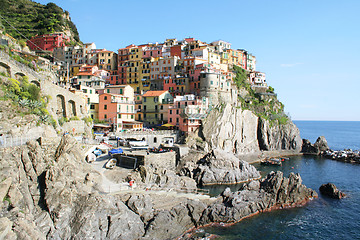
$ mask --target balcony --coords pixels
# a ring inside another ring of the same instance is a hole
[[[133,101],[129,101],[118,99],[112,99],[111,102],[113,103],[128,104],[135,104],[135,102]]]

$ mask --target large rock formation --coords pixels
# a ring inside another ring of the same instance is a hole
[[[302,183],[301,177],[297,174],[291,173],[288,179],[284,177],[282,172],[270,172],[266,178],[260,181],[253,181],[245,185],[240,191],[234,192],[231,192],[228,187],[221,195],[219,201],[209,206],[204,212],[200,221],[203,225],[210,222],[226,222],[226,223],[239,221],[243,218],[259,212],[266,211],[275,208],[280,208],[290,206],[295,206],[303,204],[308,200],[317,197],[317,193],[313,190],[305,187]]]
[[[248,110],[243,110],[240,108],[236,108],[229,104],[225,104],[216,110],[216,108],[211,111],[206,119],[203,123],[202,135],[211,148],[216,148],[221,149],[227,152],[235,153],[245,153],[259,151],[259,147],[257,137],[258,121],[258,117]]]
[[[329,148],[327,142],[327,141],[324,136],[320,136],[313,145],[308,139],[303,139],[302,147],[301,152],[305,154],[319,155],[323,152],[329,150]]]
[[[321,194],[322,194],[331,198],[337,199],[341,199],[341,198],[345,197],[345,194],[338,190],[334,183],[328,183],[326,184],[322,184],[319,189]]]
[[[232,154],[218,149],[216,149],[207,154],[203,157],[197,162],[188,162],[181,168],[180,173],[187,176],[194,178],[199,185],[216,184],[226,184],[237,183],[247,181],[254,179],[260,178],[260,173],[256,169],[256,168],[248,163],[237,158]]]
[[[301,150],[302,142],[300,135],[300,132],[294,123],[289,120],[286,124],[279,125],[278,123],[271,127],[269,121],[259,119],[258,132],[258,139],[260,150],[270,151],[273,150],[292,150],[298,152]]]
[[[211,148],[217,148],[235,154],[251,153],[263,151],[291,150],[295,152],[300,152],[302,144],[298,128],[290,120],[283,124],[275,124],[272,126],[269,121],[257,117],[253,112],[239,108],[228,103],[222,105],[211,112],[203,123],[203,127],[200,133]]]

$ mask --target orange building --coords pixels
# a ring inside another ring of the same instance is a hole
[[[134,90],[129,86],[119,86],[117,90],[114,85],[108,92],[118,90],[120,94],[108,93],[106,88],[106,93],[101,94],[99,97],[99,120],[108,122],[113,128],[113,131],[118,131],[124,129],[141,129],[143,126],[143,124],[135,121],[135,113]]]

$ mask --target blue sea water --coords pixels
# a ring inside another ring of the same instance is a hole
[[[278,239],[282,240],[299,239],[360,239],[360,165],[340,162],[319,157],[307,156],[296,156],[285,162],[280,167],[255,164],[258,169],[264,175],[273,170],[278,170],[283,171],[286,176],[291,172],[300,173],[304,184],[318,192],[319,198],[312,201],[303,207],[288,209],[274,211],[260,214],[244,220],[234,225],[226,227],[208,227],[204,229],[206,232],[218,235],[220,239],[255,239]],[[294,121],[300,130],[302,138],[306,138],[313,142],[321,135],[325,136],[331,149],[343,149],[345,148],[360,149],[360,122],[332,122]],[[340,200],[334,200],[321,195],[318,190],[321,185],[328,182],[332,182],[341,190],[349,197]]]

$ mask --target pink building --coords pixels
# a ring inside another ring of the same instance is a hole
[[[30,49],[34,51],[38,50],[53,51],[54,49],[55,48],[64,47],[66,42],[70,42],[70,40],[68,36],[62,33],[55,33],[51,34],[46,34],[32,37],[31,40],[26,41]]]
[[[174,104],[168,108],[168,123],[174,125],[180,130],[187,133],[196,131],[200,127],[202,119],[206,117],[209,104],[207,98],[202,98],[200,99],[195,97],[192,93],[191,95],[177,96],[174,100]]]

